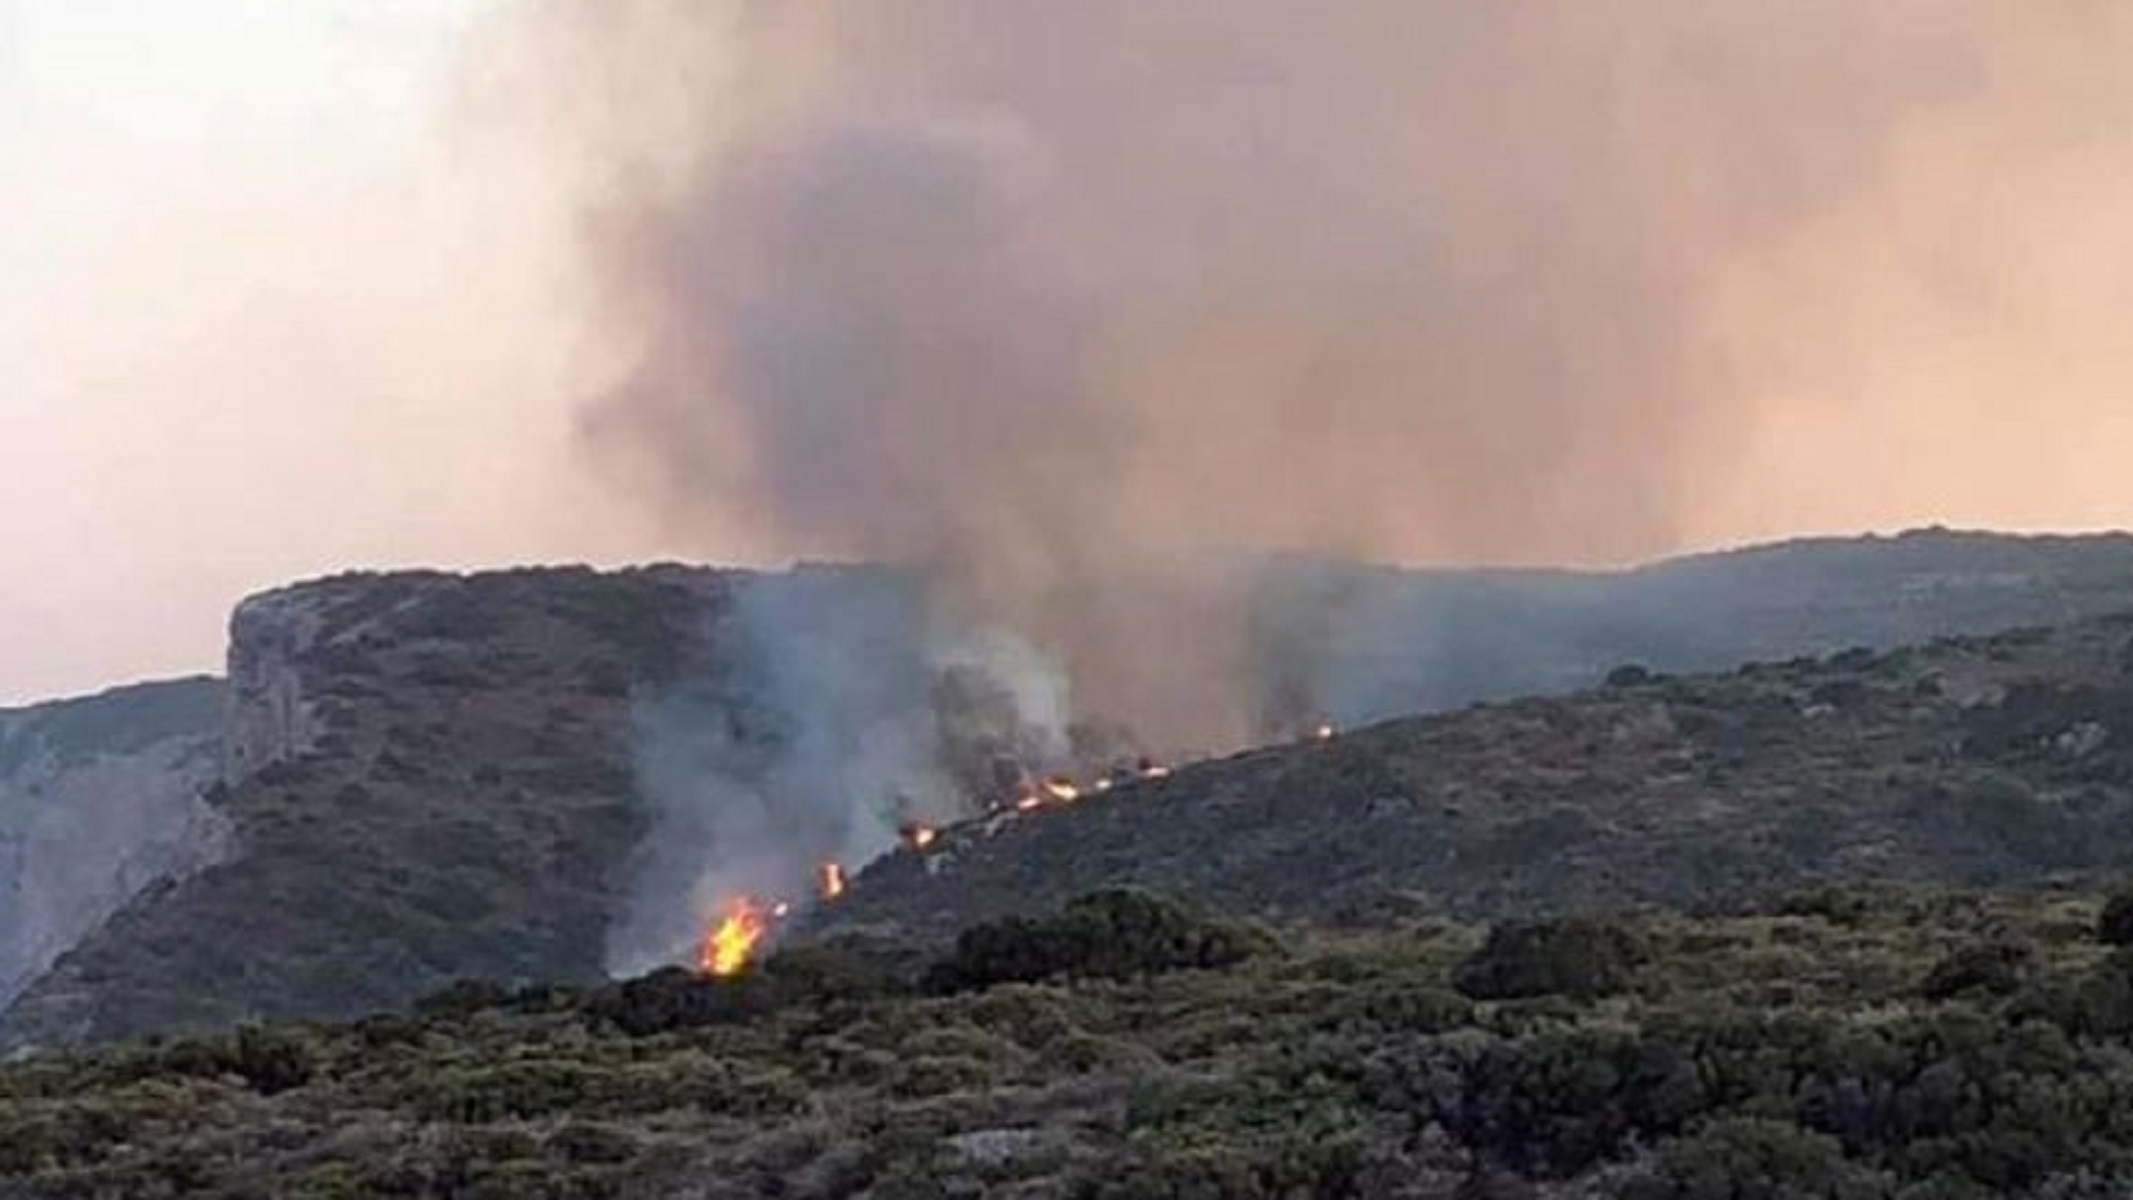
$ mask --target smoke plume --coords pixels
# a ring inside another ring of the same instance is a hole
[[[1737,468],[1777,460],[1803,495],[1824,470],[1765,437],[1840,408],[1878,443],[1818,436],[1815,452],[1867,473],[1934,428],[1895,406],[1938,392],[1973,426],[2017,400],[2027,371],[2060,385],[2065,413],[2102,411],[2127,370],[2067,362],[2093,322],[2068,320],[2072,303],[2133,300],[2128,234],[2099,204],[2128,198],[2128,9],[2097,0],[1949,0],[1471,4],[1462,0],[903,0],[542,5],[532,41],[560,100],[557,136],[583,171],[588,257],[617,376],[583,412],[589,443],[683,527],[752,529],[781,550],[919,565],[935,622],[1010,633],[1063,668],[1075,711],[1119,718],[1167,745],[1227,746],[1248,735],[1267,654],[1246,631],[1286,625],[1248,602],[1255,563],[1284,550],[1397,561],[1617,561],[1664,551],[1758,509],[1734,487]],[[2064,436],[2032,432],[1997,445],[2040,454]],[[2079,240],[2080,252],[2044,249],[2055,229]]]

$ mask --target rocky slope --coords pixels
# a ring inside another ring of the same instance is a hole
[[[227,775],[205,800],[157,807],[158,820],[87,818],[123,790],[8,792],[12,824],[99,830],[83,863],[18,850],[12,914],[47,913],[19,974],[53,963],[0,1018],[0,1046],[104,1037],[265,1015],[312,1016],[393,1006],[457,975],[588,980],[615,966],[603,947],[647,877],[693,870],[704,848],[664,832],[645,858],[652,820],[630,750],[639,701],[680,682],[700,703],[684,715],[731,742],[771,735],[719,641],[744,573],[660,567],[610,575],[581,570],[356,575],[295,586],[248,600],[231,620],[230,718],[222,746],[181,755],[196,782],[220,759]],[[1338,912],[1404,889],[1461,913],[1695,895],[1769,874],[1765,843],[1795,841],[1787,877],[1890,869],[1978,877],[2108,860],[2116,792],[2068,792],[2022,764],[1943,763],[1926,752],[1964,719],[1951,700],[1904,695],[1928,669],[1799,666],[1399,725],[1210,766],[1065,818],[952,836],[947,857],[879,863],[838,918],[940,933],[971,917],[1055,899],[1094,882],[1138,878],[1276,912]],[[1626,659],[1669,671],[2133,608],[2133,538],[2036,539],[1930,532],[1889,539],[1794,543],[1610,574],[1377,571],[1293,563],[1268,586],[1261,630],[1266,692],[1352,722],[1522,692],[1583,688]],[[1956,807],[1972,824],[1929,828],[1904,807],[1943,784],[1963,796],[2009,774],[2045,807],[1992,798]],[[837,626],[840,588],[853,588],[855,613],[880,608],[880,573],[827,574],[804,590],[816,629]],[[1989,822],[2036,820],[2044,849],[2006,850]],[[169,847],[224,846],[229,857],[194,875]],[[1856,712],[1816,693],[1854,679],[1867,690]],[[832,638],[807,666],[816,675],[845,661]],[[677,881],[673,911],[692,921]]]
[[[818,920],[819,931],[868,929],[935,943],[974,921],[1046,908],[1093,887],[1124,883],[1162,888],[1231,912],[1322,920],[1363,917],[1389,906],[1474,917],[1643,905],[1708,906],[1822,882],[1886,879],[1984,884],[2070,872],[2133,869],[2133,617],[2115,617],[1880,653],[1864,650],[1675,679],[1624,668],[1609,686],[1566,697],[1523,700],[1387,724],[1193,766],[1056,807],[1005,814],[952,827],[922,853],[906,850],[872,864]]]
[[[676,659],[719,603],[725,577],[712,571],[654,570],[611,575],[575,570],[344,577],[251,598],[232,618],[231,687],[236,703],[228,741],[228,773],[208,797],[234,834],[226,860],[136,899],[37,979],[0,1021],[0,1041],[45,1043],[268,1015],[351,1014],[398,1004],[453,977],[590,979],[600,976],[602,930],[616,903],[622,865],[643,832],[626,753],[632,688]]]
[[[227,847],[227,823],[200,798],[219,771],[224,690],[217,680],[190,679],[116,689],[99,695],[0,712],[0,1007],[57,957],[151,884],[189,874],[217,860]]]

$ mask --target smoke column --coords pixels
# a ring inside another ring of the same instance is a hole
[[[1872,496],[1894,460],[1930,479],[1974,479],[1989,456],[2078,448],[2080,417],[2113,413],[2133,368],[2097,356],[2099,317],[2133,300],[2129,118],[2133,9],[2099,0],[1831,0],[1470,3],[1465,0],[797,0],[721,3],[534,4],[511,36],[554,100],[547,132],[581,188],[592,311],[615,370],[582,412],[587,444],[682,528],[749,529],[785,551],[918,564],[951,626],[1009,631],[1063,666],[1075,710],[1124,719],[1166,745],[1230,746],[1249,732],[1246,577],[1265,554],[1287,551],[1399,561],[1622,561],[1775,511],[1737,479],[1782,480],[1792,511],[1847,512],[1815,495]],[[2008,421],[2026,403],[2048,403],[2074,421]]]

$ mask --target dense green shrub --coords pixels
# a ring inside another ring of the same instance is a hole
[[[2034,956],[2029,946],[2005,940],[1991,940],[1963,945],[1936,962],[1920,985],[1920,994],[1929,1000],[1940,1001],[1971,992],[2004,995],[2017,991]]]
[[[2133,946],[2133,887],[2126,887],[2114,891],[2106,897],[2097,922],[2096,933],[2098,940],[2113,946]]]
[[[415,1110],[425,1119],[470,1124],[531,1117],[569,1110],[591,1099],[600,1083],[599,1073],[581,1063],[565,1060],[534,1059],[451,1069],[415,1082],[412,1096]]]
[[[1693,1134],[1662,1143],[1649,1175],[1631,1180],[1621,1192],[1623,1200],[1881,1200],[1890,1194],[1889,1180],[1846,1160],[1841,1144],[1835,1138],[1798,1128],[1790,1122],[1759,1118],[1732,1118],[1711,1123]]]
[[[595,1020],[608,1023],[633,1036],[645,1036],[674,1029],[752,1019],[775,1009],[774,995],[759,972],[750,972],[728,978],[711,978],[683,967],[670,967],[599,990],[586,1004],[586,1013]]]
[[[268,1096],[309,1083],[316,1069],[316,1049],[299,1028],[245,1025],[233,1033],[180,1039],[169,1043],[134,1064],[139,1074],[179,1075],[205,1079],[236,1077],[255,1091]]]
[[[1622,991],[1647,953],[1641,939],[1620,925],[1604,920],[1572,920],[1499,923],[1491,928],[1484,944],[1459,966],[1455,982],[1461,993],[1473,999],[1500,1000],[1556,995],[1585,999]]]
[[[1235,925],[1202,917],[1170,900],[1130,888],[1095,892],[1071,902],[1060,914],[1046,918],[1013,918],[969,928],[959,937],[954,952],[928,969],[925,982],[937,992],[976,989],[1007,982],[1032,982],[1055,977],[1125,977],[1176,970],[1229,967],[1268,947],[1265,939]]]
[[[1646,667],[1638,664],[1624,664],[1611,669],[1604,678],[1604,686],[1618,689],[1645,686],[1657,681],[1659,677]]]

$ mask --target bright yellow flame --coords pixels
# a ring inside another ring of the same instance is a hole
[[[1053,776],[1045,780],[1042,785],[1044,794],[1054,801],[1065,803],[1071,802],[1079,798],[1080,790],[1072,780],[1062,776]]]
[[[835,862],[824,862],[819,869],[821,895],[824,900],[837,900],[846,890],[846,881],[844,871],[841,865]]]
[[[913,825],[907,832],[907,839],[910,846],[915,850],[923,850],[930,846],[938,837],[938,831],[929,826],[921,825]]]
[[[705,939],[699,954],[699,968],[712,975],[723,977],[735,975],[746,967],[755,948],[767,929],[765,911],[752,897],[738,896],[728,902],[726,915]]]
[[[1331,740],[1336,734],[1336,728],[1331,723],[1320,723],[1315,729],[1315,736],[1317,740],[1324,741]]]

